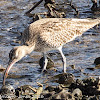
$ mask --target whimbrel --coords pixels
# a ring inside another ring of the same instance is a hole
[[[60,52],[63,59],[63,71],[66,72],[66,58],[63,53],[62,50],[63,45],[64,45],[69,42],[76,38],[78,36],[82,35],[82,33],[83,33],[97,24],[99,24],[100,23],[100,19],[79,19],[71,18],[73,19],[67,18],[46,18],[33,22],[35,23],[30,24],[28,28],[26,29],[22,35],[22,41],[23,45],[21,46],[16,47],[11,50],[9,54],[9,62],[4,74],[3,79],[3,85],[5,85],[5,80],[9,72],[13,65],[21,59],[26,55],[31,53],[32,51],[43,52],[43,57],[45,58],[44,63],[45,61],[44,66],[42,71],[46,70],[47,63],[48,61],[46,56],[46,52],[54,49],[58,49]]]

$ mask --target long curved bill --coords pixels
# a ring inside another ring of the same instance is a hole
[[[11,61],[13,62],[9,63],[4,73],[3,78],[3,85],[5,85],[5,81],[7,77],[10,70],[15,63],[15,61]]]

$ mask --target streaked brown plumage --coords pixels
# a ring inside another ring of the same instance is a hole
[[[43,52],[44,54],[45,62],[43,70],[46,70],[47,63],[47,59],[45,53],[50,50],[54,49],[58,49],[60,52],[62,56],[63,60],[63,71],[66,72],[66,58],[63,53],[62,50],[62,46],[67,43],[71,41],[77,37],[78,36],[82,35],[82,33],[83,33],[97,24],[99,24],[100,23],[100,19],[77,19],[71,18],[73,19],[65,18],[46,18],[37,21],[29,25],[30,26],[26,29],[25,30],[22,37],[22,41],[23,45],[21,46],[16,47],[12,49],[9,55],[9,63],[7,68],[4,74],[3,81],[3,85],[5,84],[5,80],[7,76],[8,73],[13,65],[14,64],[26,55],[32,52],[33,50],[39,52]]]
[[[24,45],[35,45],[35,49],[33,50],[38,51],[45,51],[46,49],[45,48],[50,48],[51,51],[51,48],[57,48],[61,46],[62,46],[68,42],[72,40],[76,37],[80,35],[84,32],[86,31],[95,25],[99,23],[97,19],[96,20],[80,19],[73,19],[57,18],[49,18],[45,19],[42,19],[31,24],[30,25],[25,31],[22,37],[23,37],[23,41]],[[40,50],[43,49],[41,46],[46,47],[44,48],[45,50]]]

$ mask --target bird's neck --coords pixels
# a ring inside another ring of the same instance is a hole
[[[31,53],[34,49],[34,46],[28,46],[24,45],[20,47],[22,47],[22,49],[24,49],[26,55]]]

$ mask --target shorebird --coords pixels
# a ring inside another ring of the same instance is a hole
[[[63,45],[64,45],[69,42],[76,38],[78,36],[82,35],[82,33],[83,33],[94,26],[100,23],[100,19],[86,19],[68,18],[45,18],[34,22],[27,27],[22,35],[22,42],[23,44],[24,45],[15,47],[10,51],[9,56],[9,62],[7,67],[4,73],[3,80],[3,85],[5,85],[5,80],[9,72],[13,65],[21,59],[26,55],[31,53],[32,51],[43,52],[44,61],[45,63],[43,64],[44,66],[42,71],[46,70],[47,63],[48,61],[46,56],[46,52],[54,49],[58,49],[60,52],[63,59],[63,70],[65,74],[66,72],[66,58],[63,53],[62,50]]]

